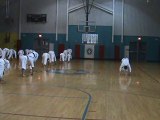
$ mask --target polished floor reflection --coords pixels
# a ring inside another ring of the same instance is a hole
[[[131,63],[132,70],[132,74],[130,76],[126,74],[119,74],[119,68],[120,62],[110,61],[86,60],[73,60],[70,62],[58,62],[51,66],[44,68],[39,61],[36,65],[33,76],[31,76],[29,71],[26,71],[26,76],[22,78],[20,69],[18,67],[18,61],[11,61],[11,70],[4,74],[4,79],[6,80],[6,84],[0,84],[0,120],[82,120],[143,120],[160,120],[160,63]]]

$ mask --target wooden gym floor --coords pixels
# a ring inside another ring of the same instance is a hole
[[[132,72],[131,76],[119,75],[119,68],[120,62],[110,61],[86,60],[72,60],[70,63],[66,62],[64,63],[58,62],[46,71],[40,63],[40,60],[36,65],[34,74],[32,77],[29,72],[30,71],[26,71],[26,76],[24,77],[21,76],[21,72],[17,65],[18,65],[18,61],[11,61],[12,68],[4,76],[5,81],[6,79],[6,84],[0,84],[0,120],[82,120],[142,120],[160,120],[160,63],[132,63]],[[58,73],[54,73],[55,70],[65,70]],[[79,73],[80,70],[83,73]]]

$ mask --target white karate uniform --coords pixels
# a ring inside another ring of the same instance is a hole
[[[67,50],[65,50],[63,51],[64,55],[64,61],[67,61],[67,56],[68,58],[67,54]]]
[[[72,49],[67,49],[68,54],[72,54]]]
[[[130,73],[131,71],[131,65],[130,67],[129,59],[127,58],[123,58],[121,62],[121,64],[119,70],[120,72],[125,70],[124,67],[125,66],[127,66],[129,70]]]
[[[35,51],[32,52],[34,56],[34,62],[36,62],[39,56],[39,54]]]
[[[27,56],[30,66],[29,66],[31,70],[35,65],[34,64],[34,62],[36,62],[39,56],[39,55],[36,51],[32,50],[29,50],[29,52]]]
[[[9,69],[10,67],[10,62],[8,60],[1,58],[0,59],[0,79],[2,79],[5,71]]]
[[[60,61],[65,61],[65,54],[64,53],[60,53]]]
[[[68,53],[67,57],[69,57],[68,60],[69,62],[71,58],[72,60],[72,49],[67,49],[67,53]]]
[[[7,52],[8,59],[14,58],[13,57],[13,55],[16,59],[17,57],[17,55],[15,50],[13,49],[9,49],[8,54]]]
[[[18,52],[19,58],[19,67],[21,67],[21,63],[20,56],[23,55],[24,55],[24,51],[23,50],[19,50]]]
[[[34,65],[35,59],[34,55],[31,51],[27,56],[30,66],[29,65],[30,69],[34,68]]]
[[[56,59],[55,52],[53,51],[49,51],[49,56],[50,54],[49,61],[51,63],[56,61]]]
[[[8,48],[4,48],[2,52],[2,58],[5,59],[9,50]]]
[[[19,55],[19,56],[21,68],[22,69],[26,70],[27,64],[27,56],[22,54]]]
[[[67,60],[70,61],[72,58],[71,54],[68,54],[67,56]]]
[[[48,60],[49,60],[50,56],[49,53],[43,53],[42,58],[42,64],[45,65],[46,65]]]

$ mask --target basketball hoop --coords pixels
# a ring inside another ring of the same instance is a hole
[[[88,19],[91,9],[92,9],[94,0],[82,0],[84,9],[85,11],[86,17],[85,26],[83,27],[83,31],[86,32],[90,32],[91,31],[90,28],[89,23],[89,19]]]
[[[94,21],[79,21],[78,28],[78,32],[88,33],[92,32],[96,32],[96,22]],[[87,24],[87,25],[86,26],[86,24]]]

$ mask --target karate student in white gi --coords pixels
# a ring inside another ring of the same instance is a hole
[[[71,53],[67,54],[67,59],[68,63],[72,58],[72,55],[70,54]]]
[[[8,48],[4,48],[2,51],[2,58],[5,59],[9,50]]]
[[[119,70],[121,73],[122,71],[125,72],[131,73],[131,67],[129,61],[130,60],[126,57],[121,60],[121,64]]]
[[[21,66],[20,55],[20,54],[24,55],[24,51],[23,50],[19,50],[18,52],[19,62],[19,66],[18,64],[19,68]]]
[[[67,50],[65,50],[63,51],[64,55],[64,61],[67,61],[67,56],[68,58],[67,54],[68,54]]]
[[[7,71],[10,67],[10,62],[7,60],[2,58],[2,51],[0,54],[0,83],[4,83],[3,76],[5,71]]]
[[[50,64],[56,61],[56,59],[55,52],[53,51],[49,51],[49,56],[50,54],[49,60]]]
[[[65,54],[64,53],[60,53],[60,61],[65,61]]]
[[[30,69],[31,71],[31,75],[33,75],[34,63],[36,60],[36,58],[33,52],[31,51],[33,50],[30,50],[27,56],[29,64]]]
[[[72,49],[67,49],[67,59],[69,62],[72,58]]]
[[[19,51],[19,55],[20,65],[22,71],[22,75],[24,78],[25,74],[25,73],[27,65],[27,59],[28,59],[26,55],[24,55],[24,51],[20,50],[22,51]]]
[[[32,50],[32,52],[35,58],[34,61],[35,63],[38,59],[39,55],[36,51]]]
[[[46,66],[48,61],[50,57],[49,53],[43,53],[42,56],[42,63],[44,66],[45,67]]]
[[[13,59],[13,55],[16,59],[17,57],[17,55],[15,50],[13,49],[9,49],[8,53],[7,54],[9,61],[12,57]]]
[[[72,49],[67,49],[67,53],[70,54],[72,54]]]

